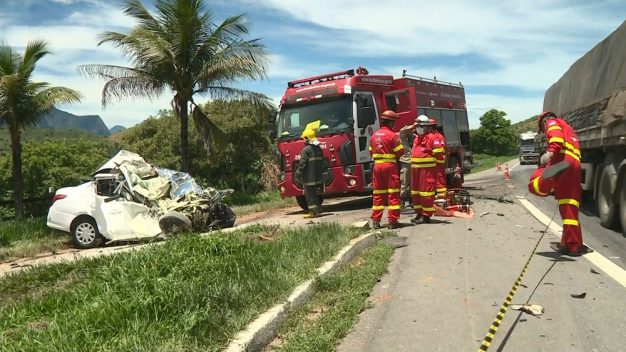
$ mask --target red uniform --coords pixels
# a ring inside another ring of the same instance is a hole
[[[404,152],[403,146],[398,135],[386,126],[383,126],[372,135],[369,149],[374,163],[372,184],[373,190],[373,200],[372,213],[371,217],[374,222],[380,222],[386,205],[388,206],[388,215],[389,223],[394,223],[398,222],[400,215],[400,179],[397,162]]]
[[[580,161],[580,152],[578,138],[575,132],[564,120],[556,118],[549,118],[546,122],[546,137],[548,145],[548,151],[554,154],[546,166],[539,167],[531,176],[528,188],[531,193],[544,197],[554,193],[559,202],[559,209],[563,224],[563,233],[561,239],[561,246],[572,252],[577,252],[583,244],[578,214],[582,191],[580,183],[581,174]],[[544,179],[541,173],[548,167],[565,159],[570,165],[562,174],[549,179]]]
[[[447,191],[447,186],[445,170],[446,154],[445,147],[446,143],[445,138],[439,131],[434,131],[435,138],[439,139],[440,147],[436,151],[436,166],[435,170],[436,176],[436,196],[439,198],[445,198]]]
[[[436,173],[435,175],[436,161],[442,151],[439,139],[432,133],[428,133],[416,138],[412,147],[411,162],[412,166],[411,187],[412,202],[417,215],[430,218],[434,212],[433,206],[435,195]]]

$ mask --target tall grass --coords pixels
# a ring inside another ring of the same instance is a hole
[[[6,221],[0,221],[0,260],[7,260],[36,254],[48,250],[54,250],[67,247],[69,244],[69,237],[46,226],[46,218],[29,218],[18,221],[14,220]]]
[[[140,251],[35,268],[0,281],[0,344],[4,351],[128,351],[217,351],[223,348],[231,337],[262,312],[288,295],[291,289],[311,275],[312,271],[362,230],[350,229],[334,224],[321,224],[315,226],[285,230],[275,227],[254,226],[236,232],[205,238],[186,236]]]
[[[291,198],[282,199],[277,191],[266,191],[255,194],[250,194],[239,192],[237,192],[227,198],[226,201],[233,206],[235,213],[239,216],[247,215],[247,214],[264,211],[272,209],[283,208],[296,205],[295,198],[291,197]]]

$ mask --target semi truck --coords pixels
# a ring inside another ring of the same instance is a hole
[[[625,115],[626,111],[626,20],[611,34],[574,63],[563,76],[546,91],[543,105],[544,111],[552,111],[566,120],[576,132],[579,138],[582,160],[581,158],[583,196],[594,201],[601,223],[604,227],[617,229],[621,226],[622,232],[626,235],[626,119]]]
[[[408,75],[404,71],[401,77],[395,78],[391,75],[370,75],[366,68],[353,69],[304,78],[288,82],[286,91],[280,102],[276,116],[270,119],[270,133],[274,135],[280,160],[281,173],[278,188],[282,197],[294,197],[303,209],[307,208],[302,185],[294,176],[303,142],[300,136],[307,123],[320,120],[320,128],[317,135],[324,158],[323,188],[321,196],[325,198],[361,194],[371,191],[373,163],[368,149],[371,135],[380,127],[379,115],[385,110],[392,109],[400,116],[394,127],[395,131],[414,123],[417,116],[424,114],[435,119],[445,135],[447,142],[447,157],[446,172],[452,181],[456,167],[460,166],[464,172],[469,172],[473,164],[465,96],[463,85]]]
[[[527,132],[521,133],[518,140],[519,152],[520,153],[519,160],[520,164],[538,164],[540,155],[535,144],[535,138],[537,134],[536,132],[528,131]]]

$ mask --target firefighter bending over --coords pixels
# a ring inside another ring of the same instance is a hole
[[[380,118],[381,128],[372,134],[369,149],[370,153],[374,162],[372,183],[373,193],[372,220],[373,228],[377,229],[382,227],[380,224],[386,204],[388,207],[388,219],[389,221],[388,228],[393,229],[400,227],[398,223],[400,215],[400,179],[397,162],[404,152],[404,149],[398,135],[392,131],[394,123],[397,120],[398,116],[394,111],[388,110],[383,112]]]
[[[580,159],[580,152],[578,138],[574,131],[564,120],[557,118],[556,114],[548,111],[541,114],[538,119],[540,132],[544,130],[548,147],[546,153],[541,156],[539,168],[531,176],[528,188],[531,193],[544,197],[548,196],[553,192],[558,200],[560,213],[563,223],[563,231],[560,243],[552,244],[553,249],[564,254],[574,256],[586,253],[590,250],[583,243],[581,230],[578,215],[582,191],[580,181],[581,174]]]
[[[308,212],[303,218],[313,218],[318,216],[321,210],[321,202],[318,193],[322,185],[323,152],[319,146],[319,142],[316,137],[316,130],[319,130],[320,121],[316,121],[308,124],[303,132],[301,137],[305,141],[305,145],[301,151],[299,163],[296,172],[296,178],[301,179],[307,204]]]
[[[440,153],[443,153],[439,139],[435,136],[433,132],[436,126],[436,122],[424,115],[420,115],[416,120],[417,124],[417,136],[414,141],[412,149],[411,160],[412,173],[411,176],[411,189],[412,201],[417,216],[411,221],[416,224],[431,223],[430,219],[435,210],[433,206],[435,195],[436,174],[435,171],[437,159]]]

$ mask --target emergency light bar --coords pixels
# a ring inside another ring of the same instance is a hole
[[[336,80],[344,78],[348,76],[354,76],[355,72],[354,69],[349,69],[351,70],[342,71],[323,75],[306,78],[294,81],[291,81],[287,84],[289,88],[294,88],[321,82]]]

